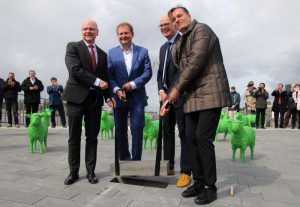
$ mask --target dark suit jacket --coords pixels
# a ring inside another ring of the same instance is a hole
[[[150,59],[148,54],[148,50],[142,47],[133,44],[133,48],[132,67],[129,75],[127,71],[122,49],[120,46],[115,47],[109,50],[108,55],[108,62],[109,80],[110,86],[112,90],[116,87],[122,88],[125,83],[132,81],[136,84],[136,89],[132,90],[131,92],[127,93],[127,97],[128,103],[134,106],[140,105],[145,106],[147,105],[147,96],[146,92],[145,85],[152,77],[152,71]],[[121,101],[116,97],[117,108],[121,107]]]
[[[24,92],[24,102],[25,104],[34,103],[40,103],[40,92],[43,91],[44,87],[41,81],[37,78],[35,78],[35,83],[33,84],[31,83],[30,78],[31,77],[28,77],[22,82],[21,87]],[[38,90],[30,90],[29,87],[33,87],[34,86],[38,86]]]
[[[110,97],[109,90],[102,90],[98,87],[94,87],[94,83],[97,77],[104,81],[108,82],[107,69],[107,54],[96,45],[97,51],[98,60],[95,72],[93,70],[92,64],[89,51],[87,46],[83,40],[82,40],[78,42],[72,42],[68,43],[66,51],[65,60],[66,65],[69,73],[69,77],[64,91],[62,96],[64,100],[71,103],[80,104],[84,101],[89,93],[91,87],[95,89],[97,95],[97,99],[103,106],[103,94],[106,99]]]
[[[3,87],[4,94],[4,98],[6,99],[10,99],[17,100],[18,96],[18,92],[22,91],[21,90],[21,87],[19,82],[14,79],[13,80],[15,84],[14,86],[10,86],[8,83],[8,78],[4,83],[4,89]]]
[[[163,75],[164,65],[166,50],[168,43],[167,41],[166,43],[161,46],[159,54],[159,67],[157,75],[158,89],[158,91],[163,90],[167,93],[172,86],[174,81],[178,76],[179,75],[176,75],[179,70],[178,69],[175,65],[172,60],[171,50],[166,61],[166,65],[168,73],[167,76],[167,85],[168,89],[165,89],[163,86]],[[174,106],[175,110],[177,108],[183,107],[184,101],[184,99],[183,94],[181,94],[179,99],[175,104],[174,102]],[[181,37],[182,36],[178,33],[173,44],[175,44]]]
[[[280,111],[284,111],[285,113],[287,106],[287,93],[286,91],[282,91],[282,93],[279,93],[278,90],[274,90],[271,95],[275,97],[274,102],[273,100],[272,111],[276,112]],[[281,108],[279,108],[279,103],[278,105],[279,97],[281,98]]]

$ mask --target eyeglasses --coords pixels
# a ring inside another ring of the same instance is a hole
[[[158,25],[159,28],[168,27],[170,24],[170,22],[168,23]]]

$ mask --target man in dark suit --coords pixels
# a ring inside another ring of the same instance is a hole
[[[133,44],[132,41],[134,34],[132,25],[128,23],[122,23],[117,26],[116,30],[120,45],[109,50],[108,55],[108,62],[109,80],[110,86],[116,96],[117,103],[114,111],[115,129],[115,136],[117,143],[119,154],[119,158],[122,160],[141,160],[142,152],[142,143],[144,123],[144,109],[147,104],[147,97],[145,88],[145,84],[149,81],[152,76],[151,64],[147,49]],[[130,125],[132,137],[132,151],[130,155],[129,149],[127,131],[128,129],[127,118],[130,111],[130,119],[131,125]]]
[[[39,106],[40,102],[40,92],[43,91],[44,87],[41,81],[37,78],[36,79],[36,74],[35,70],[29,70],[29,77],[24,80],[21,85],[21,88],[24,92],[24,102],[26,110],[26,114],[37,113],[38,111]],[[26,127],[28,127],[30,123],[30,118],[26,117]]]
[[[184,187],[189,185],[190,183],[191,170],[189,162],[186,140],[185,135],[185,114],[183,110],[183,94],[181,94],[179,99],[174,105],[170,105],[167,115],[163,117],[163,137],[164,155],[164,159],[169,161],[168,164],[168,175],[174,175],[175,173],[174,167],[175,161],[174,162],[175,154],[175,125],[177,121],[180,140],[181,142],[180,171],[181,174],[178,180],[177,185],[179,187]],[[161,46],[159,56],[159,67],[157,77],[159,95],[159,99],[161,104],[165,102],[168,93],[177,72],[177,69],[171,59],[171,55],[170,53],[172,45],[177,42],[177,41],[181,36],[173,26],[170,21],[169,16],[163,16],[160,21],[160,29],[163,36],[169,40]]]
[[[83,117],[84,117],[86,138],[85,161],[87,176],[89,183],[94,184],[98,182],[97,178],[94,171],[96,166],[98,135],[100,127],[101,114],[104,96],[109,106],[113,107],[114,105],[113,101],[110,97],[107,81],[108,81],[107,72],[107,54],[95,44],[95,40],[98,35],[98,28],[96,22],[92,20],[85,20],[82,25],[81,32],[83,40],[76,42],[70,42],[67,46],[65,58],[65,62],[69,73],[69,77],[63,94],[63,98],[67,103],[67,112],[69,124],[69,138],[68,142],[69,148],[68,160],[70,169],[70,173],[64,183],[68,185],[72,184],[78,180],[78,173],[80,165],[80,147]]]
[[[168,14],[172,23],[178,31],[182,32],[182,37],[172,48],[172,56],[174,63],[179,69],[179,76],[175,81],[169,95],[169,102],[174,103],[178,100],[180,93],[185,93],[184,108],[186,115],[186,135],[191,163],[192,172],[194,181],[193,185],[187,188],[182,194],[183,197],[196,197],[194,201],[197,204],[202,205],[210,203],[217,199],[217,189],[215,184],[217,179],[215,153],[213,141],[215,136],[222,108],[232,106],[227,75],[224,65],[218,37],[208,25],[192,20],[191,16],[186,8],[181,6],[178,6],[171,9]]]

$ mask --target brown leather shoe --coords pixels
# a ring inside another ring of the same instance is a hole
[[[191,178],[192,177],[186,174],[182,173],[179,177],[177,183],[177,187],[182,188],[187,186],[190,185]]]

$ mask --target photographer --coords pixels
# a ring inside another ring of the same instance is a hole
[[[266,128],[264,126],[265,122],[265,113],[267,106],[267,99],[269,98],[269,94],[268,93],[265,89],[265,85],[264,83],[260,83],[258,88],[257,89],[254,93],[254,98],[256,98],[256,106],[255,104],[256,112],[256,129],[258,129],[260,125],[259,126],[259,121],[261,118],[261,128],[264,129]]]
[[[65,114],[63,106],[63,102],[61,96],[61,95],[63,92],[63,87],[62,85],[58,85],[57,80],[57,78],[53,77],[51,79],[51,85],[47,87],[47,92],[49,95],[49,106],[52,110],[51,117],[51,127],[54,128],[56,127],[55,114],[56,110],[58,110],[61,120],[62,127],[66,128],[66,121]]]
[[[8,123],[7,127],[12,127],[12,114],[13,114],[15,126],[18,128],[19,128],[18,112],[18,92],[22,91],[21,90],[20,84],[19,82],[15,80],[15,76],[13,72],[9,72],[7,80],[4,83],[3,91],[4,93],[5,102],[8,119]]]

